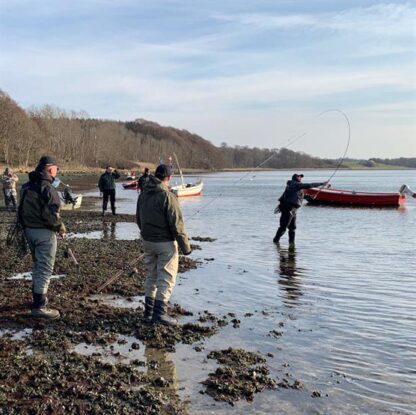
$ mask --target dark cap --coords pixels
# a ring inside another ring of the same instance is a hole
[[[302,174],[295,174],[292,176],[292,180],[298,180],[298,176],[299,177],[303,178],[305,176]]]
[[[52,156],[42,156],[39,161],[36,170],[40,171],[44,169],[47,165],[57,165],[57,160]]]
[[[167,165],[163,164],[160,164],[156,169],[155,173],[155,177],[156,177],[161,180],[165,179],[167,177],[172,176],[173,171],[171,167]]]

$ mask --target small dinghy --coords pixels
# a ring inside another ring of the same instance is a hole
[[[180,169],[179,163],[177,157],[175,153],[173,153],[175,158],[176,164],[177,164],[181,179],[181,184],[175,186],[171,186],[171,190],[178,196],[176,197],[180,197],[197,196],[202,194],[203,184],[202,180],[199,180],[194,183],[185,183],[181,168]]]
[[[83,197],[82,194],[76,194],[78,195],[73,194],[71,189],[70,186],[66,185],[65,186],[64,190],[60,193],[61,205],[61,210],[70,210],[77,209],[81,207]]]
[[[396,207],[406,203],[406,195],[416,198],[416,194],[411,191],[407,185],[402,185],[398,193],[365,192],[328,188],[316,188],[304,189],[305,199],[312,204],[324,204],[329,205],[352,206],[383,207]]]
[[[134,180],[126,183],[123,183],[122,185],[124,189],[137,189],[138,187],[138,180]]]

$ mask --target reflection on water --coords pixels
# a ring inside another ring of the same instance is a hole
[[[279,266],[277,272],[279,274],[279,278],[278,282],[280,287],[282,290],[283,303],[288,307],[295,307],[299,301],[299,298],[302,294],[302,283],[301,279],[302,275],[302,271],[296,264],[296,247],[290,244],[288,248],[284,248],[277,244],[276,248],[278,256]]]
[[[112,223],[114,222],[103,222],[101,230],[75,234],[71,235],[71,237],[82,237],[92,239],[96,239],[113,240],[117,239],[122,240],[134,240],[139,238],[139,231],[136,223],[124,222]]]

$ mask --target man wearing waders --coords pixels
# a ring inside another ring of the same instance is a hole
[[[98,186],[103,198],[102,212],[102,216],[104,216],[107,209],[108,199],[110,198],[111,209],[113,215],[116,215],[115,200],[116,191],[115,188],[115,180],[120,179],[120,174],[110,166],[107,166],[105,171],[100,177],[98,184]]]
[[[281,212],[280,221],[280,225],[273,240],[274,243],[279,243],[280,239],[287,229],[289,229],[289,244],[293,245],[295,241],[296,219],[297,209],[302,205],[304,194],[303,189],[327,185],[328,182],[312,183],[302,183],[303,174],[293,174],[292,179],[287,182],[285,190],[279,200],[279,204],[275,211],[275,213]]]
[[[29,181],[22,186],[18,215],[24,229],[27,241],[33,258],[32,285],[33,302],[31,313],[34,318],[54,319],[59,317],[59,311],[47,308],[48,300],[46,296],[54,266],[57,248],[57,233],[64,238],[66,230],[60,215],[60,199],[56,188],[60,181],[57,177],[58,169],[56,160],[49,156],[42,156],[36,169],[29,174]]]
[[[145,310],[144,317],[149,322],[167,325],[176,325],[177,321],[167,315],[167,305],[170,298],[175,284],[179,261],[178,246],[184,255],[188,255],[192,252],[185,229],[180,206],[176,196],[168,188],[172,173],[171,167],[163,164],[158,166],[154,176],[150,175],[147,184],[141,192],[138,199],[136,217],[143,241],[144,253],[144,259],[148,273],[145,282]]]

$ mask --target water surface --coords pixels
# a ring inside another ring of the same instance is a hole
[[[208,310],[220,315],[233,311],[241,321],[241,328],[226,327],[218,334],[205,342],[205,351],[197,353],[190,346],[181,346],[172,358],[176,365],[176,374],[180,395],[189,401],[190,414],[336,413],[341,414],[362,413],[377,414],[416,413],[416,269],[414,255],[416,243],[416,199],[409,200],[407,206],[395,209],[314,207],[305,205],[298,213],[298,227],[295,248],[289,249],[286,234],[279,247],[271,243],[279,221],[273,210],[287,180],[295,171],[251,173],[241,180],[244,173],[221,173],[203,176],[205,186],[203,196],[181,200],[189,235],[217,238],[215,242],[196,242],[204,248],[191,254],[204,262],[202,267],[184,274],[175,289],[172,300],[193,311]],[[273,354],[267,361],[275,378],[288,372],[305,384],[303,391],[282,390],[265,392],[257,395],[253,403],[240,402],[233,408],[198,393],[202,388],[200,384],[215,365],[211,362],[204,368],[204,360],[209,350],[225,348],[229,346]],[[416,171],[339,171],[332,181],[333,187],[359,191],[396,192],[404,182],[416,190]],[[119,213],[135,213],[137,192],[124,190],[119,186]],[[305,175],[304,181],[325,181],[332,171],[302,171]],[[124,224],[121,232],[127,238],[137,237],[138,231],[134,224]],[[321,391],[322,398],[311,398],[312,391]],[[269,336],[271,330],[281,331],[281,336]]]

